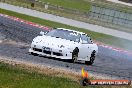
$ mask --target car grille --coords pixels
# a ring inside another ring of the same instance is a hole
[[[62,53],[54,52],[53,51],[53,55],[59,56],[63,56]]]
[[[59,56],[63,56],[63,54],[58,52],[53,52],[53,55]],[[51,55],[51,51],[49,51],[43,50],[43,53]],[[42,49],[34,48],[32,49],[35,51],[42,52]]]
[[[43,53],[47,54],[51,54],[51,51],[49,51],[43,50]]]
[[[34,48],[32,49],[35,51],[42,52],[42,49]]]

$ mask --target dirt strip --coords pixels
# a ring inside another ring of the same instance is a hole
[[[77,71],[75,70],[62,67],[54,67],[49,65],[43,64],[43,65],[38,63],[30,62],[31,61],[20,60],[4,56],[5,57],[1,56],[0,57],[0,62],[3,63],[4,63],[15,66],[16,67],[20,67],[18,68],[24,69],[30,72],[31,70],[31,72],[34,71],[39,73],[48,75],[52,76],[56,76],[61,77],[69,78],[75,81],[79,81],[80,80],[82,76],[81,73],[81,68],[80,71]],[[117,77],[113,77],[106,75],[102,74],[94,73],[89,72],[89,77],[96,79],[117,79]]]

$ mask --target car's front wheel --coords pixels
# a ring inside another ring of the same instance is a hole
[[[96,51],[93,51],[90,58],[90,61],[85,61],[85,64],[92,65],[93,64],[95,59],[95,55]]]
[[[78,55],[79,50],[76,48],[73,50],[72,57],[72,58],[71,62],[74,63],[77,61]]]
[[[38,54],[32,52],[29,54],[36,56],[38,56]]]

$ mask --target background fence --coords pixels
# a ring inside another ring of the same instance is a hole
[[[94,5],[93,5],[91,9],[89,14],[91,14],[89,16],[93,19],[101,21],[105,21],[105,22],[114,24],[119,25],[126,26],[132,28],[132,13],[124,12],[126,11],[121,11],[117,9],[102,7]]]

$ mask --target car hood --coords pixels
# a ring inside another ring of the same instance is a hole
[[[36,36],[38,37],[34,38],[33,42],[36,44],[48,47],[54,47],[58,48],[56,47],[61,48],[63,45],[63,48],[74,48],[80,43],[72,41],[64,39],[54,37],[48,36]]]

